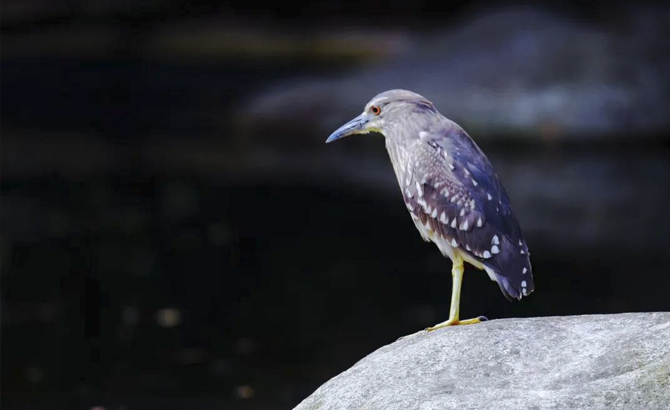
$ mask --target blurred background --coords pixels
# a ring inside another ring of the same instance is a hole
[[[670,213],[670,8],[653,3],[551,2],[532,8],[526,2],[338,1],[256,4],[247,1],[103,0],[3,0],[1,7],[1,262],[2,408],[211,409],[290,409],[323,383],[378,348],[448,317],[451,263],[433,246],[423,242],[407,215],[381,136],[357,136],[327,146],[323,143],[331,131],[359,113],[371,96],[391,88],[411,89],[431,99],[442,113],[465,127],[490,158],[507,189],[531,250],[537,291],[522,302],[509,303],[484,273],[468,267],[463,287],[462,315],[497,318],[670,310]]]

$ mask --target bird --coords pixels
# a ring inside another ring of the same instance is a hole
[[[351,135],[372,133],[382,135],[407,209],[423,240],[434,243],[444,255],[452,260],[452,293],[448,319],[425,330],[431,331],[449,326],[475,324],[488,319],[483,316],[460,320],[460,296],[465,262],[487,273],[491,280],[497,282],[503,295],[509,300],[518,300],[534,291],[534,282],[529,250],[517,219],[513,213],[508,195],[488,158],[461,126],[442,115],[428,99],[411,91],[395,89],[380,93],[367,103],[362,113],[333,132],[325,142],[329,143]]]

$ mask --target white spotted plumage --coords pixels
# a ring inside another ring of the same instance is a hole
[[[518,223],[511,211],[509,200],[487,158],[465,132],[458,125],[442,116],[428,100],[413,93],[395,90],[375,96],[374,104],[381,107],[382,114],[370,119],[385,137],[388,151],[410,213],[422,237],[435,243],[443,254],[453,259],[457,255],[480,269],[485,269],[491,278],[497,281],[506,297],[519,298],[533,290],[532,274],[527,248],[522,238]],[[520,286],[523,276],[525,286]]]

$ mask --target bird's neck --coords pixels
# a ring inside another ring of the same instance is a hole
[[[386,136],[386,147],[391,160],[391,162],[399,184],[402,188],[403,184],[403,176],[407,174],[406,166],[410,165],[409,156],[409,150],[408,141],[397,139],[392,139]]]

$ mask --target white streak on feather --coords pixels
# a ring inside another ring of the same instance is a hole
[[[423,196],[423,190],[420,184],[418,183],[420,182],[416,182],[416,186],[418,193],[419,196]]]

